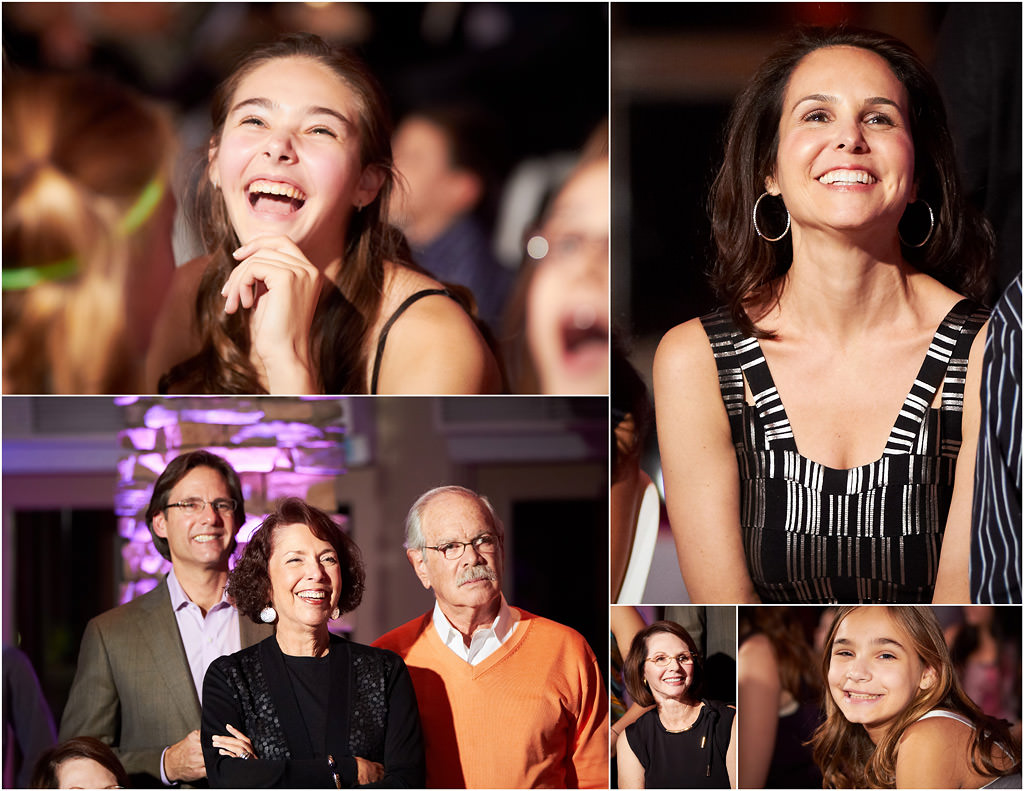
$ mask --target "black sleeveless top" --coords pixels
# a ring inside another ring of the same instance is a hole
[[[961,300],[951,309],[936,331],[916,379],[892,429],[881,459],[849,470],[829,468],[799,454],[790,423],[757,339],[741,335],[725,307],[701,318],[716,358],[722,395],[728,414],[739,468],[741,529],[748,568],[757,593],[763,601],[838,603],[899,602],[931,602],[961,439],[964,386],[970,345],[988,315],[969,300]],[[756,403],[747,405],[744,393],[744,375]],[[934,393],[942,386],[941,407],[930,408]]]
[[[376,395],[380,368],[388,333],[395,322],[411,305],[425,297],[435,295],[443,295],[455,300],[454,296],[445,289],[425,289],[408,296],[388,319],[381,331],[378,340],[372,374],[370,394]]]
[[[647,712],[624,729],[629,746],[643,767],[645,788],[730,788],[730,782],[726,762],[726,755],[730,740],[732,723],[737,711],[722,703],[704,700],[697,718],[691,727],[681,732],[670,732],[662,725],[656,708]]]

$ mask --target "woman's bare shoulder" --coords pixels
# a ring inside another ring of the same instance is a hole
[[[443,284],[427,274],[400,264],[386,261],[384,267],[383,297],[381,302],[380,313],[385,320],[410,296],[421,291],[445,288]]]
[[[955,305],[966,297],[942,283],[927,273],[917,272],[911,278],[915,294],[922,304],[930,322],[937,325]]]
[[[713,376],[717,382],[717,370],[710,341],[700,318],[694,318],[672,328],[662,337],[656,352],[654,362],[654,379],[685,377],[690,380],[695,375],[703,379]]]
[[[939,716],[920,719],[907,726],[900,738],[896,766],[896,777],[897,787],[958,787],[960,779],[968,771],[969,761],[967,750],[973,732],[971,726],[950,717]]]
[[[447,393],[452,392],[493,392],[500,389],[500,377],[495,359],[472,318],[456,301],[443,294],[420,299],[405,309],[389,330],[380,372],[379,392]],[[377,345],[385,325],[408,298],[425,290],[443,289],[443,284],[424,274],[402,266],[388,263],[385,267],[384,292],[379,314],[371,335],[372,344]]]
[[[442,294],[427,296],[413,303],[401,313],[401,321],[392,326],[389,337],[396,332],[399,325],[420,324],[420,329],[453,332],[476,332],[472,317],[454,300]],[[430,276],[404,266],[385,262],[384,290],[379,312],[372,336],[376,340],[385,325],[409,298],[421,292],[444,289],[444,285]]]
[[[768,636],[762,633],[755,633],[744,639],[740,645],[738,651],[738,656],[749,658],[751,661],[775,663],[777,660],[775,650]]]

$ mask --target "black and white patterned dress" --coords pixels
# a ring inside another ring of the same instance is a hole
[[[725,308],[701,318],[716,358],[722,395],[728,414],[739,467],[741,529],[750,577],[762,601],[847,603],[931,601],[961,440],[964,385],[970,347],[987,314],[967,299],[954,306],[937,329],[919,372],[890,433],[883,455],[875,462],[850,469],[833,469],[802,456],[795,445],[792,429],[757,339],[741,335]],[[756,403],[747,405],[744,394],[744,375]],[[929,408],[938,387],[942,387],[940,408]]]

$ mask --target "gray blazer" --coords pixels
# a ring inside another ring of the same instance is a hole
[[[164,748],[182,739],[201,725],[201,709],[164,578],[151,592],[91,619],[84,632],[79,653],[76,673],[62,718],[59,736],[61,741],[77,736],[93,735],[112,747],[136,786],[160,787],[160,760]],[[257,643],[274,632],[272,627],[254,624],[248,617],[239,616],[241,648]]]

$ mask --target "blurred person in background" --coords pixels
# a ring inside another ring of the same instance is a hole
[[[115,754],[108,746],[96,738],[85,736],[72,738],[47,750],[38,759],[30,788],[41,789],[112,789],[129,787],[128,775]]]
[[[988,715],[1009,721],[1019,732],[1021,721],[1021,689],[1020,608],[1004,608],[982,605],[961,607],[961,619],[945,629],[945,636],[950,655],[965,693]]]
[[[821,777],[807,743],[822,719],[819,702],[821,689],[815,656],[802,623],[790,609],[781,607],[740,607],[738,619],[738,707],[743,713],[739,720],[740,741],[744,745],[739,756],[739,786],[743,788],[821,788]]]
[[[646,385],[632,366],[616,335],[613,332],[611,354],[611,412],[613,436],[611,445],[612,455],[610,503],[611,512],[610,531],[610,589],[612,601],[618,601],[637,534],[641,505],[647,489],[652,483],[650,476],[642,469],[641,463],[653,419],[653,407]]]
[[[408,239],[416,262],[440,281],[460,284],[471,290],[481,317],[493,330],[502,313],[513,279],[513,273],[499,264],[493,252],[491,233],[502,166],[498,126],[490,122],[481,110],[468,106],[451,105],[419,109],[407,115],[397,127],[393,140],[395,166],[401,177],[395,209],[396,222]]]
[[[57,735],[52,713],[44,695],[37,675],[27,655],[14,645],[3,645],[2,661],[3,692],[2,697],[3,725],[3,787],[27,787],[37,759],[41,753],[55,743]]]
[[[610,752],[613,780],[617,780],[617,770],[616,753],[617,743],[623,730],[645,712],[649,707],[638,706],[629,696],[625,683],[625,661],[635,636],[647,626],[639,610],[632,606],[616,606],[612,605],[609,614],[611,658],[610,735]]]
[[[393,181],[390,123],[383,92],[364,64],[352,54],[309,34],[292,34],[249,52],[218,90],[211,111],[213,127],[205,172],[197,194],[200,228],[209,255],[180,266],[161,315],[147,367],[149,386],[168,392],[256,393],[485,393],[500,390],[502,372],[455,286],[446,288],[413,265],[403,235],[388,224]]]
[[[574,170],[555,196],[536,229],[527,233],[526,258],[505,320],[503,339],[510,345],[509,359],[516,359],[518,367],[513,376],[513,389],[519,393],[596,395],[608,393],[610,338],[609,273],[609,194],[608,126],[603,123],[590,137]]]
[[[171,166],[177,148],[170,118],[163,110],[115,82],[85,74],[59,76],[10,71],[4,74],[3,113],[3,393],[137,393],[142,386],[143,361],[157,314],[168,290],[174,268],[171,235],[175,204],[170,188]]]

